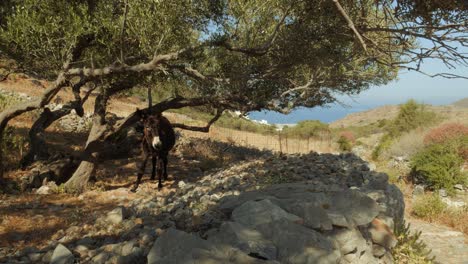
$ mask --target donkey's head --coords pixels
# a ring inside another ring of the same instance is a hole
[[[156,149],[160,148],[162,144],[160,138],[160,133],[159,135],[161,118],[162,117],[161,113],[157,113],[153,115],[149,115],[143,112],[144,111],[139,111],[140,117],[141,117],[141,121],[144,127],[144,134],[147,141],[151,144],[154,149]]]

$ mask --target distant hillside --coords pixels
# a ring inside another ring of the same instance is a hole
[[[466,98],[464,98],[453,103],[451,104],[458,107],[468,108],[468,97]]]
[[[391,119],[395,118],[399,111],[399,105],[387,105],[366,111],[349,114],[345,117],[341,119],[334,122],[330,123],[330,127],[335,128],[347,127],[352,126],[363,126],[371,124],[383,119]],[[453,105],[441,106],[436,106],[428,105],[427,109],[431,110],[439,114],[444,117],[444,122],[458,122],[468,124],[468,98],[456,102],[458,106]],[[460,101],[465,107],[458,104]]]

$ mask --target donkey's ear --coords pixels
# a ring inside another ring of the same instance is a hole
[[[143,111],[138,108],[136,108],[136,115],[140,117],[141,121],[142,120],[146,119],[147,116],[144,111]]]

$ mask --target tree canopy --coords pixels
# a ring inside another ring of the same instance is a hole
[[[420,71],[419,62],[429,58],[442,59],[450,67],[460,63],[466,65],[466,54],[458,50],[466,46],[466,23],[467,7],[465,1],[361,1],[339,1],[328,0],[286,1],[279,0],[255,1],[192,0],[176,1],[153,0],[135,1],[130,0],[46,1],[6,1],[1,12],[5,14],[0,35],[5,51],[21,61],[26,69],[50,78],[59,71],[68,51],[79,37],[87,35],[93,38],[72,67],[101,68],[113,64],[132,65],[148,61],[156,54],[167,54],[186,49],[145,75],[153,75],[152,81],[178,80],[180,86],[190,91],[190,95],[229,97],[231,102],[243,102],[237,106],[250,110],[268,109],[286,111],[298,106],[311,107],[333,102],[337,93],[356,94],[372,85],[384,84],[396,77],[399,69],[409,67]],[[428,40],[422,43],[418,39]]]

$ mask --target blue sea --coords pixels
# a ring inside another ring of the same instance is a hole
[[[365,111],[385,105],[396,105],[404,103],[408,100],[406,99],[382,100],[372,102],[364,103],[355,102],[349,103],[345,106],[334,104],[326,107],[306,108],[297,108],[287,115],[271,111],[251,112],[248,115],[250,119],[261,121],[261,120],[265,120],[270,124],[294,124],[304,120],[319,120],[325,123],[329,123],[343,118],[347,115],[352,113]],[[424,101],[415,99],[417,102],[434,105],[446,105],[454,102],[459,99],[458,97],[448,98],[435,97],[428,99],[426,97]]]

